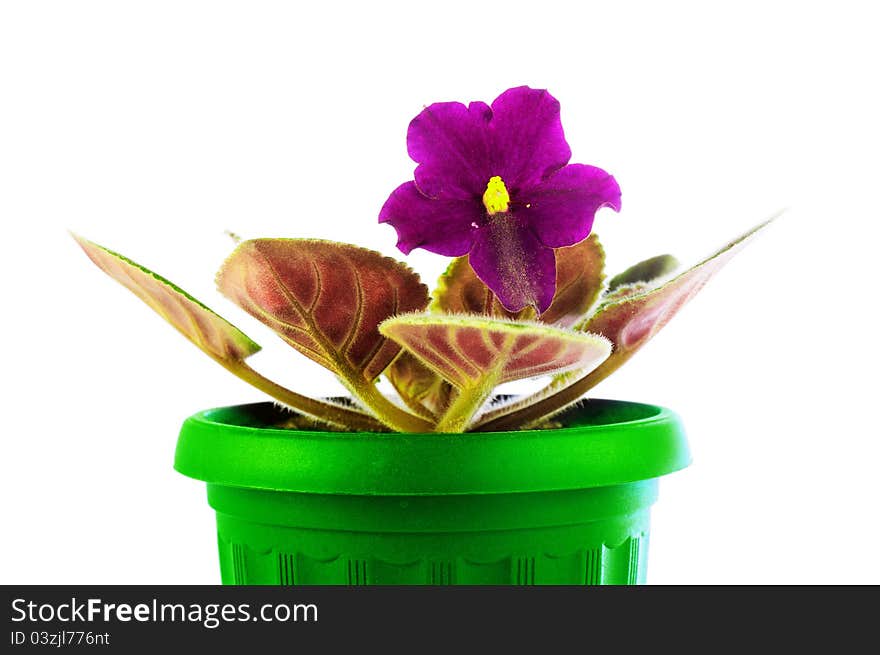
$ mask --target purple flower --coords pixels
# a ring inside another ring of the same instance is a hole
[[[489,107],[484,103],[435,103],[423,110],[409,125],[407,137],[408,154],[418,164],[412,181],[402,184],[391,195],[380,212],[379,222],[392,224],[398,235],[398,248],[405,254],[418,247],[449,257],[467,255],[474,271],[510,312],[532,305],[541,313],[549,307],[555,292],[555,249],[576,244],[589,236],[596,211],[605,206],[620,210],[620,188],[612,176],[597,167],[567,163],[572,155],[561,126],[559,102],[546,91],[523,86],[504,91]]]

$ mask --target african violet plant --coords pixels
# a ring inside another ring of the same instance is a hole
[[[312,239],[257,239],[240,242],[216,277],[219,290],[302,354],[333,372],[352,395],[351,402],[306,397],[262,376],[245,361],[261,348],[231,324],[166,279],[116,253],[79,237],[75,237],[94,263],[133,292],[220,365],[299,413],[290,426],[318,425],[335,430],[430,432],[513,430],[542,426],[623,364],[654,335],[761,226],[680,275],[671,277],[678,262],[667,254],[641,262],[605,283],[603,250],[591,226],[599,208],[620,209],[620,189],[612,176],[597,167],[568,163],[571,155],[561,124],[559,104],[547,91],[521,87],[505,91],[492,103],[436,103],[424,109],[409,125],[406,146],[417,165],[413,179],[393,191],[378,216],[397,230],[399,249],[405,254],[418,247],[453,259],[431,296],[415,272],[401,262],[353,245]],[[536,394],[494,403],[497,386],[508,381],[551,375],[551,381]],[[396,399],[383,395],[376,383],[383,375],[392,383]]]

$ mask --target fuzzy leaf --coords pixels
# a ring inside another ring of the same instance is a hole
[[[501,384],[505,382],[575,369],[592,369],[607,357],[611,349],[610,343],[603,337],[580,333],[535,323],[520,323],[477,316],[461,316],[417,314],[394,317],[382,323],[379,330],[402,345],[433,371],[460,389]]]
[[[598,368],[575,384],[582,393],[593,387],[621,366],[668,323],[677,312],[704,287],[711,278],[764,227],[771,222],[772,218],[729,243],[712,255],[663,285],[639,292],[637,284],[631,287],[619,286],[616,292],[630,292],[621,299],[601,305],[597,312],[578,327],[584,331],[604,335],[614,344],[614,350],[610,357]]]
[[[570,327],[583,318],[596,301],[602,289],[604,260],[604,252],[595,234],[574,246],[556,249],[556,290],[553,302],[539,318],[540,322]],[[480,314],[513,319],[534,318],[534,309],[527,308],[518,313],[507,311],[490,290],[476,275],[470,265],[467,256],[455,258],[438,282],[431,306],[432,311],[449,314]]]
[[[636,264],[611,279],[608,286],[608,293],[612,293],[620,287],[640,283],[648,283],[670,274],[678,268],[679,264],[678,260],[671,255],[665,254],[647,259]]]
[[[241,243],[223,265],[217,277],[218,289],[233,301],[277,332],[286,342],[311,359],[347,379],[360,378],[372,382],[400,352],[400,347],[380,334],[377,328],[380,322],[396,314],[424,309],[428,302],[427,288],[421,284],[417,275],[403,264],[376,252],[346,244],[306,239],[256,239]]]
[[[240,361],[259,351],[260,347],[237,328],[168,280],[125,257],[77,235],[72,235],[92,261],[106,273],[131,291],[192,342],[215,359],[227,361]]]
[[[680,275],[660,286],[600,306],[596,313],[576,328],[591,333],[604,335],[613,343],[614,349],[610,356],[592,371],[584,371],[579,375],[557,376],[549,386],[536,394],[487,413],[475,429],[488,431],[517,429],[534,424],[554,415],[577,400],[622,365],[669,321],[708,281],[719,270],[763,228],[773,221],[773,217],[729,243],[714,254]]]
[[[601,334],[610,339],[614,345],[614,352],[601,367],[605,376],[620,366],[668,323],[671,319],[760,229],[767,225],[768,221],[754,228],[680,275],[660,286],[641,293],[637,292],[618,301],[605,304],[580,327],[586,332]]]

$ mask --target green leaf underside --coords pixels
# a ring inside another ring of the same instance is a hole
[[[122,255],[74,234],[73,237],[93,262],[104,272],[131,291],[192,342],[214,358],[226,361],[240,361],[259,351],[260,347],[236,327],[168,280]]]
[[[662,285],[601,306],[595,314],[578,326],[578,330],[607,337],[613,345],[613,353],[592,371],[584,371],[579,375],[570,374],[556,379],[548,387],[534,395],[488,413],[476,427],[480,430],[496,430],[515,429],[554,415],[577,400],[584,394],[615,371],[662,329],[683,306],[698,293],[713,276],[763,228],[774,220],[775,216],[729,243],[712,255],[688,270]]]
[[[654,285],[648,282],[636,282],[617,286],[614,290],[603,294],[600,303],[600,307],[607,304],[614,303],[629,297],[649,291]]]
[[[565,330],[536,323],[517,323],[478,316],[462,316],[420,314],[395,317],[382,323],[379,330],[403,346],[429,368],[459,389],[481,387],[575,369],[592,369],[610,354],[610,343],[602,337]]]
[[[640,283],[648,283],[671,274],[680,266],[677,259],[671,255],[665,254],[644,260],[634,265],[612,278],[608,285],[608,293],[612,293],[620,287]]]
[[[604,252],[596,235],[590,235],[587,239],[571,247],[556,249],[556,291],[550,307],[537,319],[541,322],[570,328],[584,317],[597,300],[603,288]],[[511,319],[526,319],[534,317],[533,308],[527,308],[519,312],[511,312],[505,309],[486,285],[477,277],[469,263],[468,255],[453,260],[438,282],[430,308],[432,312],[451,314],[478,314]]]
[[[428,302],[427,288],[421,284],[417,275],[405,265],[378,253],[351,245],[311,239],[256,239],[241,243],[223,265],[217,277],[218,287],[223,294],[278,333],[287,343],[314,361],[346,379],[360,378],[371,383],[399,353],[400,347],[380,334],[377,328],[380,322],[393,315],[425,309]]]

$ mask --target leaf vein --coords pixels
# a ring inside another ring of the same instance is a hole
[[[315,295],[309,307],[308,311],[311,315],[314,311],[319,299],[322,286],[322,279],[319,268],[316,261],[313,258],[312,263],[312,268],[315,274]]]
[[[446,363],[450,370],[455,373],[461,373],[466,378],[471,379],[468,375],[463,373],[458,363],[453,360],[435,348],[429,346],[425,349],[435,357]],[[439,369],[436,363],[430,363],[419,358],[422,361],[430,368],[436,372],[441,378],[452,380],[445,375],[450,371],[437,370]],[[416,350],[410,347],[410,352],[416,355]],[[458,380],[464,384],[465,380]]]
[[[380,334],[380,338],[376,342],[371,348],[363,359],[360,365],[360,370],[366,371],[372,363],[375,358],[383,347],[388,341],[385,337]],[[399,292],[396,285],[392,285],[392,310],[389,316],[392,317],[397,314],[399,307]]]
[[[354,279],[355,292],[357,297],[356,301],[355,312],[351,327],[340,349],[348,359],[348,351],[355,338],[359,333],[361,329],[363,320],[363,307],[365,299],[365,295],[362,283],[358,269],[354,267],[350,267],[350,271]]]
[[[282,293],[295,310],[302,318],[306,324],[308,329],[298,328],[313,340],[323,351],[323,360],[331,363],[335,366],[328,366],[327,368],[340,370],[348,367],[337,356],[327,335],[317,325],[312,314],[306,313],[303,307],[283,281],[267,256],[261,255],[268,269]],[[288,322],[275,319],[287,326]]]

